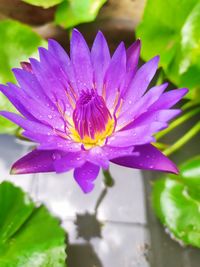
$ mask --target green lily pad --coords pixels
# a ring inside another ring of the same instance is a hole
[[[198,0],[182,1],[174,0],[165,1],[159,0],[148,0],[144,13],[143,19],[136,32],[138,37],[140,37],[142,41],[142,56],[144,60],[148,60],[155,55],[159,54],[161,58],[160,64],[163,68],[167,77],[168,78],[179,87],[189,87],[190,90],[194,90],[200,89],[200,35],[199,27],[200,11],[200,4]],[[187,97],[196,98],[196,93],[187,94]],[[198,91],[198,96],[200,96],[199,90]]]
[[[36,207],[30,198],[20,189],[8,182],[4,182],[0,184],[0,267],[65,267],[65,235],[64,231],[60,226],[58,220],[52,216],[44,206]]]
[[[74,26],[82,23],[89,22],[93,21],[96,17],[100,9],[106,1],[107,0],[81,0],[83,1],[77,0],[64,0],[58,7],[56,12],[55,19],[56,24],[60,25],[65,28],[70,28]]]
[[[22,1],[35,6],[40,6],[44,8],[48,8],[56,5],[62,2],[64,0],[22,0]]]
[[[38,46],[46,46],[46,41],[44,40],[38,35],[29,27],[16,21],[12,20],[2,20],[0,23],[0,79],[0,83],[15,82],[15,80],[11,70],[14,67],[19,67],[21,61],[27,61],[29,57],[37,57],[37,50]],[[12,123],[4,118],[0,117],[0,133],[14,133],[18,127]],[[0,92],[0,110],[7,110],[15,112],[14,108],[6,98]]]
[[[181,181],[182,181],[189,186],[195,188],[195,189],[200,186],[200,156],[197,156],[187,161],[181,166],[180,171]]]
[[[172,176],[167,176],[154,182],[152,196],[153,207],[157,216],[161,221],[168,229],[176,239],[181,241],[184,245],[192,245],[200,248],[200,155],[184,163],[180,168],[180,173],[178,176],[170,175]]]

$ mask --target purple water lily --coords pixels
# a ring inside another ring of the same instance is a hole
[[[17,68],[13,70],[19,85],[10,84],[0,86],[1,91],[17,109],[21,115],[16,114],[6,111],[1,111],[0,114],[23,128],[23,135],[38,144],[36,149],[17,161],[12,168],[12,174],[19,174],[49,172],[61,173],[74,169],[74,178],[85,193],[89,192],[93,189],[95,180],[101,168],[108,169],[109,162],[128,167],[149,170],[156,170],[177,173],[178,171],[175,165],[157,149],[151,143],[155,141],[153,135],[160,130],[166,128],[169,120],[179,114],[180,110],[170,108],[186,94],[187,89],[178,89],[163,93],[167,86],[166,83],[147,90],[158,66],[159,56],[155,57],[141,67],[137,68],[140,51],[140,43],[139,39],[126,50],[123,42],[119,45],[111,58],[106,41],[102,33],[98,33],[90,51],[82,35],[77,30],[73,30],[71,41],[70,57],[56,41],[49,39],[48,50],[44,48],[39,48],[40,61],[31,58],[29,63],[22,63],[22,69]]]

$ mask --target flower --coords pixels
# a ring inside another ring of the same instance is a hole
[[[186,94],[187,89],[178,89],[163,93],[167,86],[166,83],[152,88],[146,91],[155,73],[158,65],[159,57],[155,57],[139,68],[137,68],[140,51],[140,43],[139,39],[126,50],[123,42],[118,46],[111,58],[106,41],[102,33],[98,32],[90,51],[83,37],[79,31],[74,28],[71,40],[70,57],[56,41],[49,40],[48,49],[39,48],[40,61],[30,58],[30,63],[22,62],[22,68],[12,69],[19,85],[10,84],[0,86],[1,91],[17,109],[21,115],[2,110],[0,114],[23,128],[23,136],[37,143],[37,147],[31,152],[20,159],[12,166],[11,174],[19,174],[49,172],[61,173],[74,169],[74,178],[85,193],[89,192],[93,189],[95,180],[101,168],[108,169],[109,162],[128,167],[149,170],[156,170],[177,173],[178,171],[175,165],[157,149],[151,143],[155,141],[153,135],[157,132],[167,127],[167,122],[177,115],[181,110],[169,109]]]

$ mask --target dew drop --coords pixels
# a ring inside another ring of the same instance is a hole
[[[56,154],[52,154],[53,161],[54,160],[56,160]]]
[[[52,159],[55,160],[57,160],[61,158],[60,154],[58,153],[53,153],[52,155]]]
[[[52,115],[48,115],[48,118],[51,119],[54,117]]]

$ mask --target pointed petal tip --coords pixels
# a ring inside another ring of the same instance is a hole
[[[179,174],[179,170],[176,166],[175,164],[174,167],[173,173],[177,175]]]
[[[53,43],[51,44],[58,43],[57,41],[51,38],[50,38],[47,40],[49,45],[50,44]]]
[[[16,163],[18,162],[15,162],[12,166],[9,173],[11,174],[9,175],[13,175],[24,174],[24,172],[19,170],[21,169],[19,168],[17,168]]]
[[[143,66],[146,64],[154,64],[152,65],[157,66],[157,69],[159,64],[160,58],[160,56],[158,55],[156,56],[155,56],[146,62]]]
[[[15,76],[20,70],[21,72],[22,68],[13,67],[15,68],[11,68],[11,70]]]
[[[10,175],[15,175],[19,174],[18,171],[15,167],[12,167],[10,171]]]
[[[21,68],[26,71],[29,72],[33,73],[31,72],[33,72],[31,64],[28,62],[22,61],[21,63],[20,61]]]
[[[123,47],[121,48],[125,49],[125,45],[124,41],[121,41],[119,45],[119,47]]]
[[[168,166],[169,167],[165,169],[167,170],[162,170],[160,171],[165,172],[177,175],[179,174],[179,170],[175,164],[175,163],[170,160],[169,159],[170,165]]]
[[[189,89],[187,88],[181,88],[179,89],[182,93],[182,96],[185,96],[189,91]]]
[[[43,57],[45,61],[45,56],[49,55],[49,52],[46,48],[42,47],[38,47],[38,50],[40,61],[42,61]]]
[[[107,44],[107,41],[105,37],[105,36],[101,30],[99,30],[96,35],[94,40],[101,39],[102,40],[103,39]]]
[[[102,36],[103,35],[104,36],[103,32],[100,30],[98,30],[97,35],[101,35]]]
[[[94,187],[94,184],[90,183],[87,184],[89,185],[81,187],[82,191],[86,194],[88,194],[93,191]]]
[[[10,172],[11,175],[26,174],[26,171],[25,173],[23,168],[19,168],[21,167],[17,165],[20,165],[18,163],[20,160],[21,159],[17,160],[11,167]]]
[[[48,38],[48,50],[50,53],[53,49],[54,52],[54,48],[55,49],[59,46],[60,47],[61,46],[62,47],[60,43],[59,42],[55,40],[50,38],[49,40]]]
[[[141,47],[141,45],[142,43],[140,38],[138,38],[138,40],[137,38],[135,42],[136,46]]]
[[[6,118],[7,114],[9,113],[10,115],[10,112],[3,110],[0,111],[0,116],[2,116]],[[1,88],[0,90],[1,92]],[[2,93],[3,93],[3,92],[2,91]]]
[[[82,37],[83,39],[83,36],[81,32],[76,28],[73,28],[71,36],[76,35],[78,35]]]
[[[160,58],[160,56],[158,55],[152,58],[152,60],[153,60],[158,64],[159,64]]]
[[[165,89],[168,87],[169,83],[167,82],[164,83],[159,86],[161,86],[165,87]]]
[[[72,30],[72,32],[79,32],[79,31],[75,26]]]

